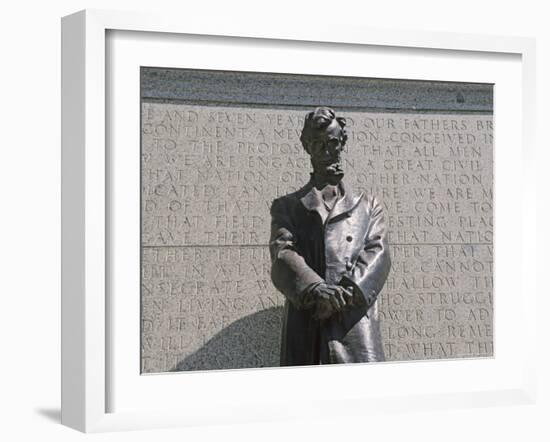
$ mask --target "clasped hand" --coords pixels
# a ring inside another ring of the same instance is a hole
[[[311,294],[314,301],[315,308],[314,315],[317,319],[326,319],[336,312],[340,312],[348,306],[352,305],[353,299],[353,292],[352,288],[346,288],[341,286],[322,283],[314,287]]]

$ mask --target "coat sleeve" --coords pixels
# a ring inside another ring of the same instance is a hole
[[[292,222],[291,217],[285,203],[280,198],[273,202],[271,209],[271,236],[269,245],[272,264],[271,277],[276,288],[298,309],[311,307],[307,296],[313,287],[325,281],[313,269],[308,266],[296,246],[296,238],[295,227]]]
[[[343,276],[340,285],[346,286],[352,285],[361,303],[365,303],[367,310],[373,305],[385,283],[387,277],[391,266],[391,262],[389,248],[387,238],[387,228],[385,223],[383,210],[381,205],[374,197],[369,205],[369,218],[367,232],[364,241],[364,247],[360,252],[354,265],[351,271]]]

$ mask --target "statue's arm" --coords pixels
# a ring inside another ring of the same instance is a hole
[[[387,238],[387,227],[385,222],[383,209],[380,203],[374,197],[368,206],[369,216],[369,223],[364,242],[364,246],[358,256],[354,266],[351,271],[344,275],[340,285],[347,286],[351,285],[361,302],[364,302],[368,309],[374,304],[385,282],[391,266],[391,262],[389,248]]]
[[[313,289],[325,281],[315,271],[308,266],[296,246],[296,236],[288,208],[283,200],[278,199],[273,202],[271,209],[271,234],[269,246],[272,263],[271,277],[275,287],[297,308],[310,308],[311,299],[310,295]]]

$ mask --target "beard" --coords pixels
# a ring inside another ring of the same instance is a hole
[[[339,161],[325,167],[325,171],[327,175],[334,175],[336,176],[345,174],[344,173],[342,163]]]
[[[338,159],[333,162],[329,164],[312,162],[314,174],[327,181],[335,184],[341,180],[344,175],[344,171],[343,169],[341,160]]]

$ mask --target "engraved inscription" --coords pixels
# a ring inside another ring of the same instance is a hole
[[[300,188],[308,181],[311,167],[299,139],[305,113],[310,108],[270,109],[259,107],[142,102],[141,184],[142,242],[141,294],[142,298],[142,372],[272,366],[278,366],[281,313],[284,300],[270,282],[270,260],[267,247],[270,225],[270,204],[274,198]],[[379,299],[384,348],[387,360],[493,356],[492,240],[493,234],[492,115],[408,114],[362,112],[336,109],[347,119],[349,136],[344,161],[346,184],[356,191],[375,195],[381,200],[386,212],[393,267]]]

